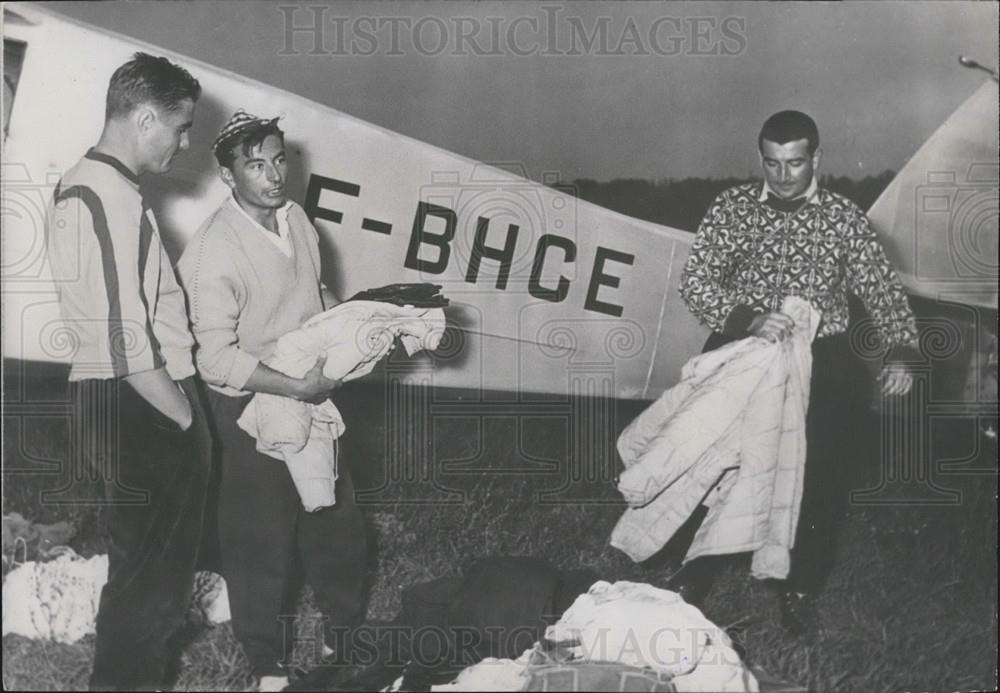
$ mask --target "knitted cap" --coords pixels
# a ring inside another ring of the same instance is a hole
[[[221,143],[242,130],[255,125],[264,125],[278,122],[279,117],[269,119],[261,118],[247,113],[244,109],[239,108],[224,126],[213,143],[212,147],[213,151],[217,150]]]

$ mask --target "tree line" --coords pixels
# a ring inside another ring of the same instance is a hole
[[[640,219],[692,232],[696,231],[701,219],[716,196],[727,188],[747,182],[753,179],[729,178],[722,179],[694,178],[649,180],[628,178],[608,181],[598,181],[591,179],[576,179],[568,185],[560,184],[561,189],[591,203]],[[894,171],[886,170],[879,174],[856,179],[845,176],[824,175],[820,179],[820,185],[845,196],[867,211],[896,175]]]

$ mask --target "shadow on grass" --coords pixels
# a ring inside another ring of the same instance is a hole
[[[607,544],[608,536],[624,507],[613,485],[619,464],[613,446],[618,433],[642,408],[642,402],[529,402],[516,411],[501,401],[485,407],[480,396],[470,403],[468,393],[437,391],[415,393],[426,416],[397,412],[385,387],[377,382],[344,387],[336,398],[349,426],[343,444],[368,520],[372,547],[368,618],[385,621],[397,615],[403,586],[458,573],[472,560],[494,554],[541,556],[563,569],[589,568],[608,580],[629,579],[663,586],[682,556],[668,552],[659,561],[637,566]],[[749,579],[745,557],[732,558],[704,608],[710,619],[730,630],[752,661],[774,675],[820,690],[855,691],[922,689],[995,689],[997,586],[995,475],[951,472],[936,480],[962,492],[961,502],[949,505],[870,504],[851,507],[835,546],[836,568],[819,603],[820,628],[811,638],[789,638],[779,626],[777,601],[769,586]],[[66,446],[65,428],[50,417],[5,418],[4,512],[16,511],[41,522],[72,518],[79,530],[73,546],[84,556],[104,549],[99,506],[45,506],[39,492],[60,482],[59,474],[38,470],[42,460],[59,460]],[[8,637],[4,638],[4,688],[70,691],[85,686],[93,642],[67,646]],[[179,670],[177,690],[244,690],[252,683],[229,625],[189,630]],[[855,490],[876,485],[885,466],[879,451],[879,422],[870,415],[859,418],[859,452],[844,455]],[[297,664],[308,667],[319,659],[313,632],[319,617],[307,589],[299,604]],[[976,441],[960,421],[937,432],[936,454],[955,459]],[[977,450],[969,468],[995,469],[995,449]]]

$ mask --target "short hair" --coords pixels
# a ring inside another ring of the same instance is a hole
[[[117,68],[110,79],[106,99],[106,120],[127,115],[142,103],[151,103],[167,111],[175,111],[185,99],[197,102],[201,92],[200,82],[185,69],[163,57],[154,56],[138,51],[129,61]]]
[[[244,156],[249,157],[251,150],[261,145],[266,138],[271,135],[278,135],[284,143],[284,133],[277,124],[277,118],[267,121],[259,121],[240,128],[231,135],[220,141],[214,150],[215,156],[220,166],[231,169],[236,157],[235,149],[239,146]]]
[[[758,138],[758,147],[761,152],[764,139],[782,144],[803,139],[807,139],[809,155],[814,154],[819,145],[819,135],[816,123],[810,116],[802,112],[794,110],[785,110],[774,114],[767,119],[763,125]]]

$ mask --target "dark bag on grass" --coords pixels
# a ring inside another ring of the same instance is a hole
[[[404,636],[397,640],[402,652],[382,655],[382,661],[354,678],[338,685],[344,690],[377,690],[388,685],[402,673],[404,691],[421,691],[453,680],[461,670],[488,657],[515,659],[543,636],[546,626],[556,621],[577,596],[598,579],[589,571],[561,572],[544,560],[530,557],[490,557],[471,564],[461,577],[440,578],[409,587],[402,593],[402,612],[391,625]]]
[[[515,659],[543,636],[546,627],[557,620],[578,594],[585,591],[598,578],[588,571],[560,572],[545,560],[531,557],[490,557],[472,564],[461,578],[445,578],[414,586],[404,591],[402,621],[413,630],[410,645],[410,660],[404,672],[404,688],[416,690],[451,681],[464,668],[489,657]]]

